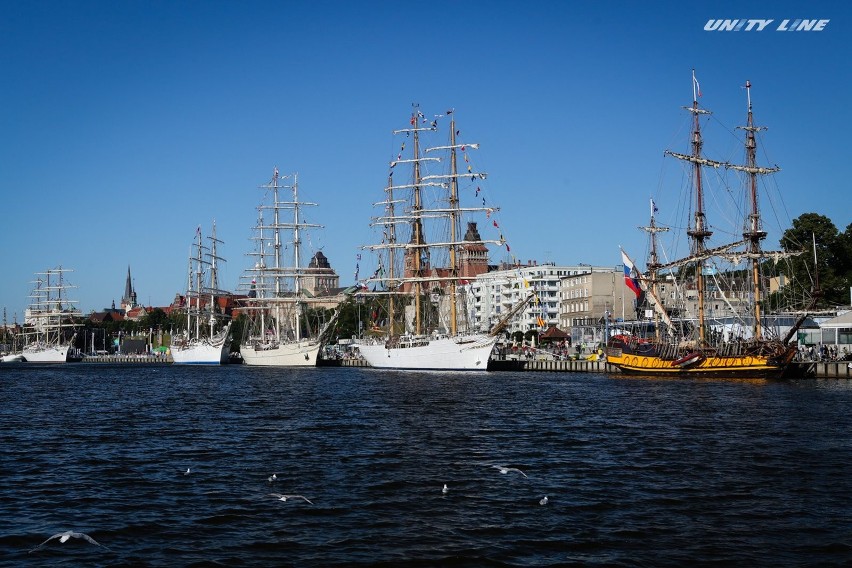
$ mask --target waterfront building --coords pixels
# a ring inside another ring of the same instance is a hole
[[[592,346],[604,340],[602,334],[606,323],[605,318],[609,317],[610,321],[631,320],[636,318],[636,295],[625,283],[623,267],[596,267],[586,266],[585,270],[563,277],[560,282],[560,299],[559,326],[570,333],[572,344]]]
[[[550,326],[563,326],[560,315],[561,307],[561,283],[564,278],[594,271],[613,271],[612,267],[593,267],[589,265],[557,266],[553,263],[539,264],[530,260],[526,265],[503,265],[492,271],[479,275],[469,283],[467,291],[467,301],[469,317],[475,329],[487,330],[501,319],[510,308],[531,291],[535,291],[535,299],[513,318],[506,328],[508,333],[535,331],[542,332]]]

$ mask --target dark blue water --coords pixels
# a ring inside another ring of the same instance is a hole
[[[607,375],[528,373],[455,374],[378,372],[365,369],[270,370],[242,367],[203,368],[102,366],[78,364],[36,368],[25,364],[0,367],[0,561],[12,566],[555,566],[819,566],[852,564],[852,383],[842,380],[793,382],[629,379]],[[67,529],[87,533],[103,547],[79,539],[42,541]],[[313,502],[276,500],[272,493],[302,494]],[[499,473],[494,464],[519,468],[529,476]]]

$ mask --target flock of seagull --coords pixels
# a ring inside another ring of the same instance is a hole
[[[48,543],[56,539],[63,544],[72,538],[82,539],[96,546],[109,550],[107,547],[99,543],[93,538],[85,533],[72,531],[65,531],[65,532],[54,534],[36,547],[28,551],[30,553],[40,550]],[[275,498],[280,501],[284,502],[296,500],[300,500],[313,506],[313,502],[303,495],[293,494],[269,493],[268,495]],[[492,465],[491,467],[497,469],[501,474],[506,475],[510,473],[519,474],[525,478],[528,478],[527,474],[518,468],[501,465]],[[266,479],[271,485],[279,480],[277,473],[273,473]],[[543,506],[548,504],[549,500],[546,494],[539,500],[539,504]],[[447,484],[443,483],[442,494],[447,495],[450,490]],[[183,474],[184,476],[192,474],[192,470],[188,467]]]

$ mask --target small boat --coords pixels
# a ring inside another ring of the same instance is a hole
[[[700,363],[706,359],[706,356],[701,352],[690,352],[671,363],[672,366],[682,368],[686,368]]]

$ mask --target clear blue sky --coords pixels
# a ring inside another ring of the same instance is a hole
[[[688,152],[683,136],[684,105],[691,104],[691,69],[696,68],[703,93],[701,103],[732,128],[745,120],[744,82],[751,80],[757,122],[769,126],[760,155],[783,169],[775,177],[784,199],[776,210],[789,220],[811,210],[829,216],[841,231],[852,221],[848,181],[852,40],[852,9],[845,3],[798,2],[662,3],[563,1],[438,1],[430,3],[325,1],[93,1],[0,1],[0,212],[4,236],[0,305],[21,319],[34,272],[61,265],[70,268],[81,310],[87,313],[120,301],[129,264],[141,303],[165,306],[184,288],[187,253],[197,225],[207,230],[215,218],[226,264],[221,284],[233,289],[245,267],[261,184],[269,180],[274,165],[283,173],[298,172],[302,197],[319,203],[308,219],[327,228],[312,235],[308,253],[321,247],[345,285],[353,282],[356,254],[363,253],[362,278],[372,269],[360,246],[372,238],[369,221],[386,181],[387,164],[398,148],[390,130],[404,126],[414,101],[429,115],[453,108],[467,140],[480,142],[477,166],[488,173],[488,199],[502,206],[500,225],[517,259],[615,266],[620,244],[641,258],[645,239],[636,227],[647,222],[648,198],[654,196],[664,214],[661,180],[665,148]],[[775,19],[763,32],[707,32],[703,26],[713,18]],[[779,32],[774,30],[783,18],[831,19],[823,32]],[[492,261],[504,260],[505,251],[494,251]]]

